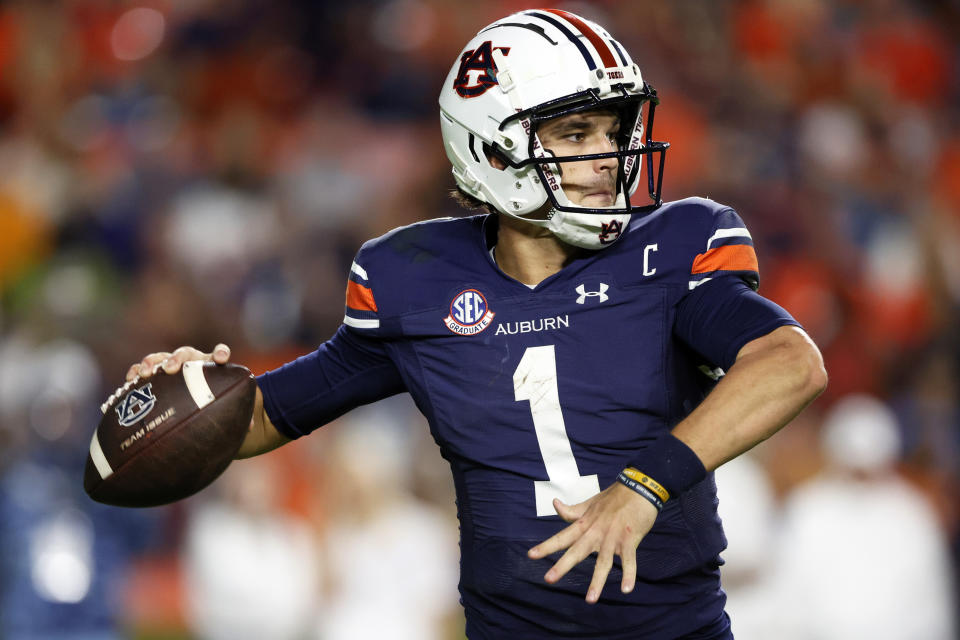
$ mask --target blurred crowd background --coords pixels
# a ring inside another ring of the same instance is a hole
[[[93,504],[81,488],[82,467],[100,404],[141,356],[187,343],[208,351],[220,340],[232,345],[233,359],[260,373],[313,348],[333,333],[342,318],[344,285],[353,253],[366,238],[423,218],[463,214],[446,194],[453,185],[439,135],[437,95],[464,42],[491,20],[529,6],[521,1],[9,0],[0,4],[0,638],[457,639],[464,633],[457,597],[456,523],[450,478],[418,414],[403,396],[362,409],[295,445],[233,466],[212,488],[178,505],[150,510],[122,510]],[[559,6],[597,20],[626,45],[662,98],[653,137],[669,141],[664,187],[667,200],[699,194],[735,206],[752,230],[761,266],[761,292],[791,310],[821,346],[831,378],[828,391],[790,427],[718,473],[722,509],[731,542],[723,575],[738,638],[939,640],[955,638],[960,554],[960,6],[956,1],[856,0],[560,2]],[[393,480],[372,486],[364,470],[373,465]]]

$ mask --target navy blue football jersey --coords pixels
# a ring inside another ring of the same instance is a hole
[[[533,288],[506,276],[495,263],[496,215],[426,221],[396,230],[363,245],[348,278],[345,322],[334,338],[312,354],[259,378],[268,414],[281,433],[297,438],[357,405],[405,390],[413,396],[453,473],[461,531],[461,594],[471,640],[508,637],[675,638],[722,618],[725,598],[719,583],[719,554],[726,544],[718,514],[713,475],[668,501],[637,551],[637,586],[631,594],[620,593],[620,562],[616,562],[597,605],[583,601],[594,569],[588,558],[554,586],[542,578],[559,555],[535,561],[525,551],[567,526],[552,509],[553,497],[574,505],[610,486],[629,461],[696,407],[743,344],[794,320],[772,303],[758,308],[746,326],[722,328],[726,291],[755,290],[760,276],[749,231],[734,210],[705,199],[693,198],[666,204],[653,213],[633,220],[614,246],[581,256]]]

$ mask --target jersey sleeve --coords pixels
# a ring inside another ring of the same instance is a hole
[[[759,268],[751,234],[738,214],[730,208],[724,208],[711,216],[711,223],[700,253],[696,254],[691,263],[690,268],[689,286],[690,291],[714,278],[724,275],[736,275],[756,291],[759,286]]]
[[[759,286],[759,268],[752,237],[743,220],[733,209],[702,199],[709,206],[698,209],[708,214],[700,219],[700,245],[694,248],[695,253],[688,259],[690,264],[688,290],[679,303],[673,329],[674,335],[704,358],[710,369],[719,368],[725,370],[732,366],[741,348],[748,342],[785,325],[801,326],[786,310],[757,293]]]
[[[343,324],[358,335],[388,339],[401,338],[403,334],[400,319],[401,312],[404,308],[410,290],[409,257],[396,250],[391,240],[397,237],[397,232],[391,232],[383,236],[368,241],[360,248],[351,265],[346,284]]]
[[[678,307],[673,334],[707,360],[712,366],[727,370],[733,365],[740,350],[746,343],[769,333],[779,327],[789,325],[800,326],[798,322],[782,307],[758,294],[742,279],[731,274],[714,277],[711,282],[697,288],[683,299]]]
[[[337,418],[352,409],[404,391],[405,387],[399,371],[387,352],[385,341],[360,334],[343,324],[334,336],[313,352],[258,377],[257,382],[263,395],[265,411],[273,424],[281,434],[292,439],[305,435]]]
[[[347,280],[343,323],[334,336],[315,351],[259,377],[258,382],[264,398],[264,407],[271,421],[282,434],[290,438],[296,438],[311,432],[356,407],[385,398],[405,390],[405,386],[398,368],[390,356],[388,345],[391,325],[383,308],[374,296],[373,272],[390,273],[377,260],[376,252],[369,243],[361,249],[353,263]],[[390,306],[389,283],[383,282],[379,285],[385,289],[386,306]]]

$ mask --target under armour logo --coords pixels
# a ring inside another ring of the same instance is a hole
[[[584,304],[587,297],[598,296],[600,303],[605,302],[609,297],[606,293],[610,286],[601,282],[599,285],[599,291],[586,291],[584,284],[581,284],[576,287],[576,292],[580,295],[576,301],[577,304]]]

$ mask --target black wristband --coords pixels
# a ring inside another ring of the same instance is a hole
[[[629,466],[641,470],[661,484],[671,495],[676,496],[706,478],[707,472],[703,464],[691,448],[668,432],[657,439],[630,461]]]

